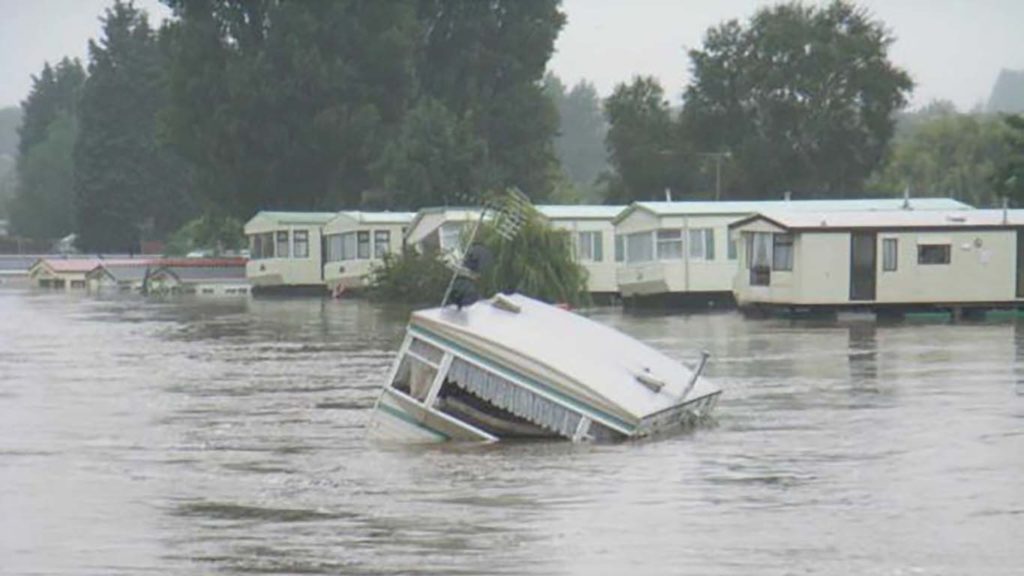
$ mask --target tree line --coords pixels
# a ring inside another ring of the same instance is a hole
[[[914,82],[888,58],[893,36],[863,9],[844,0],[821,6],[792,2],[759,9],[748,21],[730,20],[709,29],[701,47],[688,51],[692,82],[678,93],[683,105],[674,107],[656,79],[639,77],[621,84],[603,102],[589,82],[569,87],[545,71],[565,19],[558,0],[425,0],[301,2],[278,0],[164,0],[174,16],[156,27],[131,2],[116,0],[104,14],[101,38],[90,41],[87,65],[68,59],[43,67],[22,107],[15,196],[9,210],[18,234],[49,239],[74,231],[83,250],[127,251],[148,239],[164,239],[196,217],[248,219],[256,210],[415,209],[426,205],[474,205],[486,191],[516,186],[536,202],[623,202],[661,198],[667,188],[675,198],[839,197],[912,192],[992,204],[1001,195],[1024,197],[1022,122],[938,110],[902,115]]]

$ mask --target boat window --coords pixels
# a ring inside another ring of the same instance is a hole
[[[391,387],[412,397],[421,402],[425,401],[437,372],[436,368],[407,353],[402,360]]]

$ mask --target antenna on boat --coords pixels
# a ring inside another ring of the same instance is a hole
[[[460,278],[471,280],[480,272],[480,255],[473,252],[473,246],[481,226],[489,211],[493,213],[493,226],[496,233],[506,240],[513,240],[535,209],[527,196],[518,189],[513,187],[493,196],[485,201],[477,221],[474,226],[462,255],[454,266],[453,274],[441,303],[441,308],[447,305],[455,287]]]

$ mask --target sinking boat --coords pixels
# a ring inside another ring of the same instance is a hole
[[[500,439],[545,438],[579,441],[612,441],[645,437],[687,428],[709,417],[721,390],[701,375],[709,355],[702,353],[693,368],[683,365],[630,336],[578,314],[519,295],[498,295],[460,309],[449,305],[413,313],[403,342],[377,401],[370,425],[370,437],[398,441],[443,441],[450,440],[495,441]]]

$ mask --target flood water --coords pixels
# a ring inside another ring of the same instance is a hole
[[[546,443],[404,447],[374,445],[362,433],[378,388],[404,330],[405,312],[360,302],[305,299],[166,301],[0,290],[0,574],[729,574],[1020,575],[1024,559],[1024,318],[955,325],[933,320],[884,325],[856,318],[825,322],[744,319],[737,314],[638,316],[602,308],[591,315],[686,361],[704,347],[714,354],[708,372],[724,387],[715,426],[660,441],[609,445]]]

